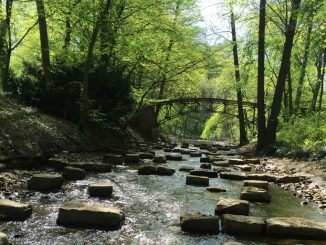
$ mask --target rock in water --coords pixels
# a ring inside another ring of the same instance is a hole
[[[167,161],[168,160],[177,161],[181,161],[182,159],[182,155],[179,153],[169,153],[171,154],[166,154],[165,156]]]
[[[88,193],[89,191],[90,196],[95,197],[112,197],[113,187],[111,183],[92,183],[94,184],[90,184],[88,188]]]
[[[216,171],[204,170],[192,170],[191,172],[190,170],[190,175],[203,176],[210,178],[216,178],[218,177],[218,173]]]
[[[204,186],[209,186],[209,178],[207,177],[202,176],[188,175],[186,178],[186,185]]]
[[[227,214],[244,215],[248,215],[249,213],[249,203],[248,201],[232,199],[226,199],[222,198],[216,205],[215,210],[215,215]]]
[[[196,233],[218,233],[219,231],[219,218],[215,216],[208,216],[202,215],[198,213],[193,213],[191,214],[187,214],[183,216],[180,217],[182,231]]]
[[[65,167],[62,174],[63,178],[67,180],[81,180],[85,178],[86,176],[86,171],[82,169],[78,168],[70,167]]]
[[[138,163],[140,162],[140,158],[139,154],[134,154],[130,153],[132,154],[125,154],[124,159],[125,157],[125,163],[128,164],[133,164]]]
[[[39,191],[43,191],[47,192],[48,191],[52,191],[60,189],[63,183],[63,176],[59,174],[36,174],[32,176],[32,177],[28,182],[28,189],[33,190]]]
[[[65,206],[60,208],[57,220],[57,224],[62,226],[69,227],[92,228],[102,229],[107,230],[115,230],[120,229],[123,224],[125,217],[124,213],[120,210],[116,208],[112,207],[108,207],[100,205],[90,205],[79,203],[81,204],[69,204]]]
[[[104,156],[103,154],[103,163],[108,164],[118,165],[122,165],[124,161],[124,159],[122,155],[109,154],[105,154]]]
[[[240,194],[240,199],[249,201],[258,202],[269,203],[271,200],[271,196],[269,192],[265,189],[257,188],[258,187],[245,186],[247,187],[243,187]]]
[[[279,217],[271,218],[266,220],[267,230],[267,235],[276,236],[296,237],[305,238],[319,239],[323,240],[326,239],[326,223],[320,223],[300,218],[293,217],[289,218]]]
[[[245,180],[247,177],[246,173],[240,172],[220,172],[220,178],[234,180]]]
[[[155,156],[153,160],[154,163],[166,163],[166,157],[162,155],[158,155],[160,156]]]
[[[217,193],[220,192],[226,192],[226,189],[222,186],[212,186],[208,187],[205,189],[211,192],[215,192]]]
[[[270,174],[249,174],[248,176],[247,174],[247,179],[250,180],[259,180],[271,182],[275,182],[276,181],[276,177]]]
[[[205,169],[211,169],[212,167],[213,166],[209,163],[204,163],[200,165],[200,168]]]
[[[170,176],[174,174],[175,172],[175,170],[173,169],[160,166],[158,166],[156,170],[157,171],[157,175],[166,176]]]
[[[9,243],[7,235],[3,233],[0,233],[0,245],[8,245]]]
[[[140,159],[153,159],[154,157],[155,156],[151,153],[147,152],[140,152],[139,154],[138,152]]]
[[[157,171],[156,172],[156,167],[154,166],[145,166],[138,169],[138,175],[156,175]]]
[[[267,181],[251,180],[245,180],[244,182],[244,186],[248,186],[255,187],[263,189],[268,190],[269,186],[269,182]]]
[[[194,167],[190,166],[181,166],[179,169],[179,171],[188,172],[192,171],[193,169],[194,171]]]
[[[21,203],[13,201],[6,199],[0,199],[0,214],[5,216],[7,220],[17,220],[21,221],[25,220],[30,217],[30,216],[32,213],[32,209],[31,205]]]
[[[222,228],[225,233],[232,234],[263,234],[265,230],[265,221],[263,218],[257,217],[240,215],[224,214],[222,217]]]

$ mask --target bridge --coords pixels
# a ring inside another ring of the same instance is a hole
[[[237,106],[237,100],[231,100],[218,98],[202,97],[199,98],[185,98],[169,99],[150,101],[138,111],[131,121],[131,126],[138,130],[137,131],[142,133],[144,137],[148,138],[152,138],[156,136],[157,127],[165,123],[170,120],[174,119],[180,116],[192,113],[206,112],[213,113],[217,112],[223,106],[225,114],[227,106]],[[243,102],[243,107],[254,109],[257,107],[257,103],[251,102]],[[157,114],[158,116],[157,110],[159,110],[160,116],[158,120]],[[147,134],[150,137],[146,137]]]

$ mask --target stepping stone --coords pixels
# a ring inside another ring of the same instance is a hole
[[[154,166],[145,166],[138,169],[138,175],[156,175],[157,171],[156,172],[156,167]]]
[[[193,157],[201,157],[202,153],[201,155],[201,152],[197,151],[193,152],[190,152],[190,156]]]
[[[51,158],[47,160],[47,165],[50,165],[48,166],[55,168],[53,169],[61,170],[68,165],[68,161],[63,159],[53,158]]]
[[[93,162],[72,162],[68,164],[68,166],[78,168],[84,169],[84,170],[92,172],[111,172],[112,170],[112,168],[110,164],[106,164]]]
[[[235,168],[242,171],[251,171],[252,169],[253,168],[249,165],[234,165]]]
[[[190,175],[203,176],[210,178],[216,178],[218,177],[218,173],[214,171],[208,170],[192,170],[191,172],[190,170]]]
[[[218,168],[213,168],[213,171],[216,171],[217,173],[226,172],[230,172],[233,170],[231,168],[223,167],[216,167]]]
[[[234,242],[231,241],[223,243],[223,245],[242,245],[242,243]]]
[[[81,204],[68,204],[60,208],[56,224],[67,227],[94,228],[108,230],[115,230],[120,229],[123,224],[125,217],[124,213],[119,209],[112,207],[110,207],[94,204],[89,205],[80,203]]]
[[[191,175],[187,175],[186,178],[186,185],[203,186],[209,186],[209,178],[207,177]]]
[[[244,160],[243,159],[239,159],[233,158],[235,159],[229,159],[229,164],[233,164],[238,165],[244,164]]]
[[[266,234],[270,236],[279,236],[301,238],[322,239],[322,240],[326,239],[326,223],[320,223],[301,218],[293,217],[288,218],[282,217],[276,217],[272,218],[266,219],[266,223],[267,227]]]
[[[240,172],[220,172],[220,178],[234,180],[245,180],[247,177],[246,173]]]
[[[103,154],[103,163],[108,164],[118,165],[122,165],[124,161],[124,159],[122,155],[109,154],[105,154],[104,156]]]
[[[32,177],[28,182],[28,189],[30,190],[43,191],[45,192],[57,190],[61,188],[63,183],[63,176],[59,174],[36,174],[32,176]]]
[[[227,199],[221,198],[217,204],[216,203],[215,211],[215,215],[229,214],[242,215],[248,215],[249,213],[249,203],[248,201],[233,199]]]
[[[209,156],[203,156],[200,158],[200,162],[205,163],[211,163],[211,160]]]
[[[0,172],[2,172],[6,171],[6,165],[4,164],[0,164]]]
[[[189,143],[182,143],[181,148],[189,148]]]
[[[165,156],[167,161],[168,160],[177,161],[181,161],[182,159],[182,155],[179,153],[169,153],[171,154],[166,154]]]
[[[82,169],[78,168],[70,167],[65,167],[62,174],[63,178],[67,180],[81,180],[85,178],[86,176],[86,171]]]
[[[0,215],[4,216],[5,220],[16,220],[21,221],[25,220],[30,217],[32,213],[32,209],[31,205],[17,202],[11,200],[5,199],[0,199]]]
[[[174,153],[180,153],[181,151],[181,149],[179,148],[173,148],[172,151]]]
[[[92,197],[112,197],[113,187],[111,183],[92,183],[94,184],[90,184],[88,188],[89,195]]]
[[[154,163],[166,163],[166,157],[162,155],[158,156],[155,156],[153,160]]]
[[[175,172],[175,170],[170,168],[167,168],[162,166],[158,166],[156,170],[157,171],[157,175],[166,176],[170,176],[174,174]]]
[[[140,162],[140,158],[139,154],[129,153],[131,154],[125,154],[124,159],[125,159],[125,163],[128,164],[133,164],[138,163]]]
[[[180,153],[183,154],[190,155],[190,151],[191,153],[190,149],[180,149]]]
[[[210,216],[202,215],[198,213],[190,213],[184,215],[180,217],[182,231],[186,232],[197,233],[219,233],[219,218],[216,216]]]
[[[222,192],[226,192],[226,189],[222,186],[210,186],[205,189],[211,192],[217,192],[215,193]]]
[[[250,164],[259,165],[260,164],[260,160],[258,159],[244,159],[244,163],[246,164]]]
[[[189,166],[181,166],[179,169],[179,171],[189,172],[195,169],[193,168],[195,167]]]
[[[9,241],[7,235],[3,233],[0,233],[0,245],[8,245],[9,243]]]
[[[256,187],[259,188],[263,189],[268,190],[269,186],[269,182],[267,181],[251,180],[245,180],[244,182],[244,186]]]
[[[167,152],[172,152],[172,148],[164,148],[164,150],[162,151]]]
[[[204,163],[200,165],[200,168],[205,169],[211,169],[212,167],[213,166],[209,163]]]
[[[247,177],[248,180],[259,180],[271,182],[275,182],[276,181],[276,177],[270,174],[248,174]]]
[[[223,214],[222,219],[222,231],[228,234],[255,234],[260,235],[264,234],[265,228],[265,221],[263,218],[250,216],[238,215],[227,214]]]
[[[225,161],[225,159],[221,157],[213,156],[209,157],[211,158],[211,162],[221,162]]]
[[[213,166],[222,167],[229,167],[230,165],[228,161],[222,161],[214,162],[214,160],[212,164]]]
[[[138,154],[140,159],[153,159],[154,158],[154,154],[146,152],[141,152],[139,153]]]
[[[293,176],[288,175],[279,177],[276,179],[276,183],[299,183],[301,181],[302,177],[300,176]]]
[[[244,200],[256,202],[270,203],[271,200],[271,196],[269,192],[265,189],[258,188],[256,187],[246,186],[241,189],[240,198],[242,200]]]

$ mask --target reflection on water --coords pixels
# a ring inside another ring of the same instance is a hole
[[[210,179],[210,185],[220,184],[226,187],[227,193],[211,193],[206,191],[204,187],[185,186],[185,177],[187,173],[176,171],[175,175],[167,177],[159,176],[137,176],[137,168],[121,167],[110,173],[89,175],[84,181],[66,182],[61,192],[50,194],[39,194],[33,195],[26,200],[32,204],[34,209],[32,217],[24,222],[10,222],[3,225],[0,230],[8,234],[13,244],[61,244],[175,244],[222,244],[228,240],[238,241],[244,244],[325,244],[325,242],[262,239],[257,237],[234,237],[223,234],[213,235],[192,235],[183,233],[178,225],[180,214],[193,211],[198,211],[204,214],[214,214],[214,208],[219,197],[239,198],[242,182],[219,179]],[[125,225],[119,231],[107,231],[67,229],[57,226],[55,222],[58,212],[58,208],[67,201],[73,201],[111,205],[122,209],[126,215]],[[318,221],[325,221],[326,213],[311,205],[301,206],[300,200],[277,187],[271,187],[272,204],[251,204],[251,215],[267,217],[280,216],[294,216],[306,218]],[[89,198],[87,191],[87,184],[97,181],[111,181],[114,186],[114,196],[110,199]],[[188,164],[199,168],[199,158],[192,158],[183,154],[185,161],[175,162],[171,161],[165,164],[169,167],[177,169],[182,165]],[[159,155],[164,153],[158,151]]]

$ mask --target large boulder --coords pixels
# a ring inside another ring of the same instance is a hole
[[[122,165],[124,161],[124,159],[122,155],[110,154],[107,154],[103,155],[103,163],[107,164],[118,165]]]
[[[110,172],[112,171],[112,167],[111,164],[107,164],[92,162],[72,162],[68,164],[68,166],[78,168],[84,169],[84,170],[92,172]]]
[[[8,245],[9,243],[9,242],[8,238],[6,234],[0,232],[0,245]]]
[[[57,224],[62,226],[69,227],[91,228],[95,228],[109,230],[115,230],[120,229],[123,224],[125,217],[124,213],[120,210],[116,208],[99,205],[94,204],[90,205],[80,203],[78,204],[68,204],[60,208],[57,220]]]
[[[246,186],[241,189],[240,198],[241,200],[245,200],[249,201],[258,202],[269,203],[271,200],[271,196],[269,192],[265,189],[263,189],[255,187],[250,186]]]
[[[85,178],[86,176],[86,171],[83,169],[71,167],[68,166],[63,169],[63,173],[62,174],[63,178],[67,180],[80,180]]]
[[[91,183],[88,188],[88,192],[91,197],[111,197],[112,195],[113,189],[113,185],[110,183]]]
[[[5,199],[0,199],[0,215],[4,216],[6,220],[16,220],[21,221],[25,220],[30,217],[32,213],[32,209],[31,205],[17,202],[11,200]]]
[[[155,156],[153,160],[154,163],[161,163],[159,164],[163,163],[166,163],[166,157],[162,155],[158,155],[160,156]]]
[[[218,173],[216,171],[204,170],[192,170],[191,172],[190,170],[190,175],[203,176],[210,178],[216,178],[218,177]]]
[[[263,234],[265,230],[265,221],[263,218],[257,217],[240,215],[224,214],[222,217],[222,228],[225,233],[232,234]]]
[[[260,174],[248,174],[247,177],[248,180],[259,180],[271,182],[275,182],[276,181],[276,177],[274,175],[262,173],[258,173]]]
[[[63,183],[63,176],[59,174],[36,174],[32,176],[32,177],[28,182],[28,189],[33,190],[39,191],[43,192],[42,191],[48,192],[49,191],[53,191],[57,190],[61,188]]]
[[[165,156],[167,161],[168,160],[177,161],[181,161],[183,159],[181,154],[179,153],[169,153],[171,154],[166,154]]]
[[[140,158],[139,154],[133,153],[127,153],[129,154],[125,154],[124,159],[125,159],[125,163],[128,164],[135,164],[140,162]]]
[[[242,172],[220,172],[220,178],[234,180],[245,180],[247,176],[247,174]]]
[[[269,189],[269,182],[267,181],[251,180],[246,180],[242,183],[244,183],[244,187],[245,186],[255,187],[267,190]]]
[[[322,240],[326,239],[326,223],[319,223],[314,221],[306,220],[307,219],[293,217],[289,218],[279,217],[272,218],[266,219],[267,231],[266,229],[267,235],[274,236],[298,237],[303,238],[321,239]]]
[[[208,177],[200,176],[191,175],[187,175],[186,178],[186,185],[203,186],[209,186],[209,179]]]
[[[219,218],[215,216],[210,216],[202,215],[198,213],[189,213],[191,214],[186,214],[180,217],[182,231],[196,233],[218,233],[219,231]]]
[[[287,175],[285,176],[281,176],[276,179],[276,183],[299,183],[302,179],[302,177],[300,176],[291,175]]]
[[[210,186],[205,189],[209,191],[209,192],[213,192],[217,193],[222,192],[226,192],[226,191],[225,187],[221,186],[220,186],[214,185],[216,186]]]
[[[216,203],[215,211],[215,215],[229,214],[242,215],[248,215],[249,213],[249,203],[248,201],[232,199],[227,199],[221,198],[217,204]]]

